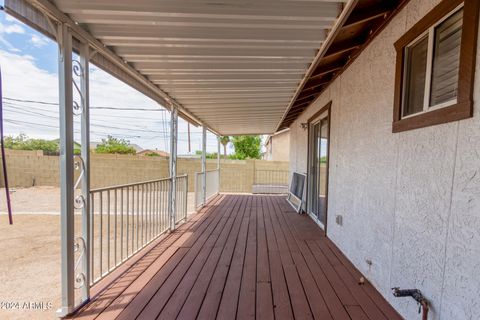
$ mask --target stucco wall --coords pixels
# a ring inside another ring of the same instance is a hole
[[[289,161],[290,151],[290,131],[284,131],[271,137],[270,141],[271,149],[271,158],[267,160],[280,161]]]
[[[393,43],[439,2],[438,0],[411,0],[362,54],[291,127],[290,158],[291,171],[307,172],[307,132],[299,125],[332,100],[331,126],[328,235],[389,301],[406,319],[419,319],[418,306],[411,298],[393,298],[390,287],[419,288],[433,305],[429,319],[453,320],[458,319],[480,319],[480,106],[478,102],[480,97],[480,58],[477,50],[477,61],[474,99],[475,103],[474,118],[441,125],[393,134],[392,129],[395,59]],[[343,226],[335,224],[335,215],[343,215]],[[373,265],[369,267],[365,259],[373,260]]]

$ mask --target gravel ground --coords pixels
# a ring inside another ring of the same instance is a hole
[[[55,311],[60,307],[60,224],[59,213],[60,193],[59,188],[51,187],[35,187],[31,188],[18,188],[11,194],[14,217],[14,225],[9,225],[6,213],[5,190],[0,188],[0,319],[56,319]],[[193,212],[193,193],[189,193],[189,212]],[[80,221],[80,215],[75,220]]]
[[[59,214],[60,208],[60,189],[57,187],[42,186],[44,187],[18,188],[11,188],[10,192],[11,194],[11,200],[12,208],[15,214]],[[5,189],[0,187],[0,214],[6,213]]]

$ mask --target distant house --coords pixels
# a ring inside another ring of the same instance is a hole
[[[137,155],[150,156],[155,156],[165,157],[169,157],[170,154],[169,153],[164,151],[158,150],[144,149],[146,150],[142,150],[138,152],[137,151]]]
[[[286,129],[269,136],[268,137],[265,143],[265,151],[263,155],[263,160],[278,161],[289,161],[290,147],[290,130]]]

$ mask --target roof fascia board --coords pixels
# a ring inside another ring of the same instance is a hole
[[[277,126],[275,131],[278,131],[283,122],[291,108],[301,91],[303,87],[308,80],[320,61],[325,55],[327,51],[330,47],[339,32],[340,32],[341,28],[347,20],[351,13],[353,11],[359,0],[349,0],[345,5],[334,25],[328,34],[326,39],[322,44],[318,52],[313,61],[310,65],[302,80],[297,88],[295,93],[290,102]]]

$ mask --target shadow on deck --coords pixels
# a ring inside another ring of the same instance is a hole
[[[116,273],[116,277],[92,290],[95,295],[90,303],[74,315],[75,319],[245,319],[337,319],[354,320],[358,319],[385,320],[402,319],[397,313],[370,284],[358,285],[361,275],[332,242],[326,238],[321,230],[309,217],[295,213],[282,196],[219,195],[204,208],[174,232],[153,243]]]

